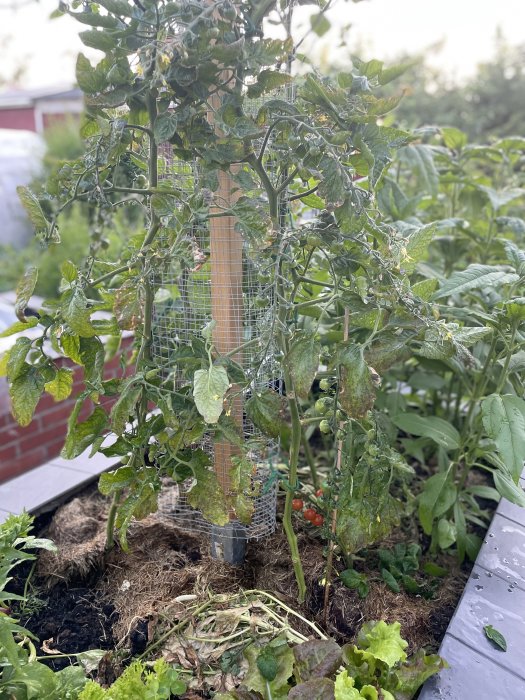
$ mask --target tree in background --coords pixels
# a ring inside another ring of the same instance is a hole
[[[397,121],[412,127],[418,127],[429,124],[437,124],[457,127],[468,133],[471,141],[486,142],[492,137],[500,137],[525,134],[525,43],[518,46],[510,46],[499,31],[496,37],[495,56],[493,61],[480,64],[475,75],[463,84],[451,83],[450,78],[422,62],[418,62],[405,76],[406,95],[396,111]]]

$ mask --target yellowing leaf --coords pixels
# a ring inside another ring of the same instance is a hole
[[[197,409],[207,423],[216,423],[223,411],[223,407],[224,397],[229,387],[229,380],[225,367],[213,365],[206,370],[197,370],[194,375],[194,382],[193,395]]]
[[[52,395],[55,401],[61,401],[67,399],[71,393],[73,384],[73,374],[71,370],[67,368],[59,368],[53,380],[45,384],[45,390]]]

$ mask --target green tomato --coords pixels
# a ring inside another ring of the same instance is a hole
[[[332,430],[329,421],[325,419],[324,419],[320,422],[319,427],[320,431],[324,434],[328,434],[332,432]]]
[[[222,4],[219,8],[219,12],[221,16],[225,19],[230,21],[234,21],[237,16],[237,12],[233,4],[228,0]]]
[[[320,380],[319,386],[322,391],[327,391],[329,390],[331,385],[329,380],[325,378],[324,378]]]
[[[315,403],[315,409],[318,414],[323,415],[327,412],[328,407],[324,399],[320,397]]]

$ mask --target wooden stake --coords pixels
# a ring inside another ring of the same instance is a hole
[[[213,333],[213,344],[219,354],[225,354],[242,345],[243,339],[243,242],[242,237],[235,229],[235,217],[231,216],[209,218],[210,236],[211,295],[212,317],[216,324]],[[228,442],[216,442],[214,446],[214,470],[225,495],[231,494],[230,473],[232,456],[239,454],[238,448]],[[231,207],[240,195],[232,192],[234,185],[231,172],[219,171],[219,188],[216,194],[217,204],[226,208]],[[241,394],[237,394],[230,402],[230,415],[243,431],[243,402]],[[216,109],[220,104],[220,96],[213,96],[212,105]],[[242,353],[231,358],[241,365]],[[222,209],[214,208],[211,213],[220,213]],[[229,518],[234,519],[235,515],[232,511]],[[211,115],[210,122],[214,122]]]

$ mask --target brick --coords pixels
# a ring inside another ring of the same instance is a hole
[[[16,458],[18,455],[18,443],[13,444],[5,447],[4,446],[0,447],[0,466],[9,460]]]
[[[46,448],[42,446],[35,450],[29,452],[0,466],[0,481],[3,482],[40,465],[47,460],[47,453]]]
[[[67,424],[64,420],[58,423],[52,423],[46,428],[34,434],[25,437],[19,441],[19,450],[21,454],[25,453],[27,451],[42,445],[46,447],[59,439],[64,441],[67,429]]]

